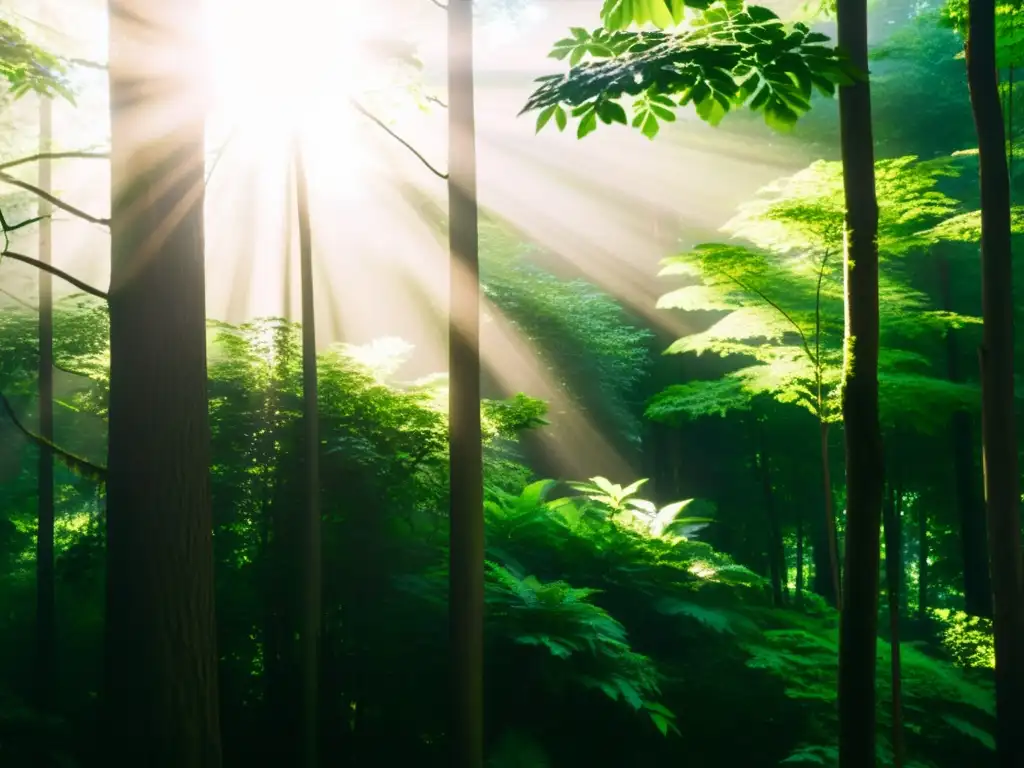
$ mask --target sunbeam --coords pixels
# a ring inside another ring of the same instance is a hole
[[[268,315],[299,319],[298,249],[288,165],[290,137],[300,136],[309,165],[318,344],[365,344],[381,337],[401,337],[416,347],[408,369],[419,376],[446,368],[443,316],[447,301],[447,249],[436,216],[443,210],[444,182],[423,165],[445,171],[447,115],[443,107],[444,14],[427,1],[415,7],[390,1],[366,5],[302,0],[286,14],[260,11],[264,3],[251,0],[207,0],[206,23],[201,31],[210,49],[209,66],[197,83],[197,98],[208,98],[206,213],[207,310],[211,318],[237,323]],[[536,247],[534,258],[542,267],[567,278],[580,277],[609,292],[651,327],[676,336],[691,330],[684,314],[654,309],[666,286],[656,277],[658,261],[679,246],[710,237],[757,188],[803,163],[791,144],[778,140],[752,154],[747,137],[687,119],[667,128],[655,143],[626,130],[607,129],[583,142],[550,131],[536,137],[531,117],[514,118],[532,88],[532,78],[558,68],[543,57],[566,27],[594,22],[591,4],[536,2],[528,15],[511,24],[505,19],[482,23],[477,44],[477,114],[480,199],[491,217]],[[483,354],[485,368],[502,373],[502,385],[552,400],[552,453],[613,466],[609,448],[535,361],[537,350],[492,305]],[[108,233],[63,213],[54,229],[55,265],[104,290],[108,279]],[[56,104],[56,133],[61,149],[103,145],[109,128],[103,73],[85,69],[79,108]],[[62,199],[98,217],[109,212],[109,171],[103,161],[69,160],[54,164],[54,181]],[[82,41],[75,43],[83,58],[101,60],[105,5],[96,1],[81,9]],[[33,297],[35,281],[31,266],[4,264],[4,290],[23,299]],[[140,141],[163,119],[159,102],[138,105]],[[420,189],[436,212],[424,216],[422,205],[402,191],[410,186]],[[31,253],[35,235],[19,232],[18,248]],[[58,297],[75,290],[57,280]],[[32,167],[14,169],[31,182]],[[18,119],[32,121],[30,104]],[[417,149],[415,157],[395,136]]]

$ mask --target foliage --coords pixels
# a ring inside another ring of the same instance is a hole
[[[651,333],[638,325],[608,293],[583,279],[563,280],[539,266],[537,262],[544,255],[536,248],[523,245],[495,222],[485,221],[481,223],[482,279],[484,295],[532,347],[540,364],[571,398],[576,406],[593,414],[593,419],[633,442],[638,441],[640,433],[638,393],[651,368],[650,347]]]
[[[836,50],[823,45],[829,39],[800,23],[786,26],[774,11],[758,6],[745,7],[735,3],[713,3],[691,19],[682,31],[627,31],[630,24],[652,21],[663,27],[683,22],[683,3],[670,3],[671,15],[656,1],[636,3],[607,2],[602,15],[604,26],[591,32],[579,27],[571,30],[572,36],[556,42],[550,55],[557,60],[568,58],[571,69],[567,74],[544,76],[522,111],[539,111],[537,130],[553,119],[561,131],[568,124],[567,112],[579,120],[577,136],[581,138],[596,129],[598,122],[630,124],[652,139],[658,133],[661,122],[674,122],[676,109],[693,103],[700,119],[715,125],[729,112],[745,106],[764,115],[766,123],[781,130],[791,126],[810,108],[813,89],[831,97],[837,85],[852,82],[853,71]]]
[[[1017,65],[1024,61],[1024,8],[1018,0],[1002,0],[995,5],[997,49],[996,54],[997,66],[1002,69]],[[968,17],[968,0],[947,0],[941,11],[941,19],[943,24],[953,29],[962,36],[966,37]]]
[[[67,77],[67,67],[60,58],[31,42],[24,32],[7,20],[0,18],[0,77],[6,80],[12,93],[16,98],[32,92],[51,97],[60,96],[72,102],[74,95]]]
[[[559,497],[552,482],[531,482],[509,453],[511,435],[497,428],[487,451],[487,674],[491,717],[508,729],[500,756],[511,761],[517,751],[561,764],[573,756],[626,762],[636,749],[662,762],[682,748],[725,760],[736,753],[733,734],[711,705],[694,712],[693,697],[732,701],[734,715],[756,732],[766,767],[807,744],[820,743],[832,704],[805,695],[834,672],[834,656],[807,653],[808,636],[829,648],[833,620],[827,612],[777,614],[769,607],[765,580],[695,537],[704,523],[688,516],[700,502],[678,502],[658,508],[637,495],[644,481],[620,485],[598,476]],[[325,680],[334,680],[338,708],[363,710],[357,729],[374,756],[443,765],[433,746],[445,726],[438,701],[445,649],[446,425],[434,385],[385,381],[380,371],[398,371],[388,363],[371,369],[357,359],[381,359],[382,352],[336,349],[320,359],[325,555]],[[238,327],[214,325],[209,369],[214,458],[213,478],[225,734],[240,752],[233,759],[258,763],[271,749],[258,726],[274,713],[264,685],[288,668],[284,659],[267,653],[269,639],[288,613],[293,575],[285,559],[298,500],[294,485],[301,438],[301,369],[296,327],[282,321],[262,321]],[[102,540],[94,494],[83,484],[57,513],[71,525],[60,541],[61,593],[85,612],[66,629],[80,639],[67,652],[96,653],[100,629]],[[20,575],[5,595],[5,637],[13,639],[28,616],[18,605],[31,605],[30,549],[33,499],[32,450],[22,450],[27,470],[4,489],[16,535],[0,539]],[[989,720],[935,695],[936,685],[960,686],[956,671],[939,666],[921,671],[923,723],[945,714],[985,734]],[[952,735],[914,745],[926,757],[938,748],[959,750],[973,762],[983,749],[954,728]],[[801,659],[800,674],[783,686],[766,658]],[[8,326],[4,349],[29,348],[34,328]],[[531,424],[538,407],[521,397],[522,414],[503,422],[513,430]],[[98,429],[96,421],[59,424],[62,435]],[[84,335],[75,354],[94,356],[94,337]],[[87,702],[89,679],[69,680]],[[77,732],[73,741],[87,745],[90,734]],[[545,725],[562,722],[558,738]],[[785,730],[765,717],[784,718]]]
[[[668,388],[652,401],[647,415],[663,420],[750,407],[748,399],[767,393],[782,403],[800,404],[822,421],[837,421],[843,330],[841,263],[844,211],[841,164],[819,161],[799,173],[769,185],[723,228],[749,244],[705,244],[666,260],[661,275],[681,276],[691,282],[659,299],[659,308],[726,313],[706,330],[681,338],[668,348],[667,353],[711,353],[752,360],[718,380],[693,382]],[[958,211],[957,202],[937,188],[941,180],[958,174],[950,160],[922,162],[911,156],[877,162],[876,175],[880,208],[879,249],[884,261],[880,281],[883,348],[879,357],[883,423],[910,422],[926,429],[939,429],[948,413],[974,406],[976,387],[932,375],[929,358],[916,350],[920,339],[979,321],[972,317],[932,308],[930,297],[913,287],[907,275],[907,255],[927,250],[940,240],[941,227]]]
[[[975,616],[971,616],[961,611],[944,608],[931,610],[930,614],[940,627],[940,637],[943,647],[950,655],[956,664],[965,668],[982,668],[993,669],[995,664],[995,655],[991,620]]]
[[[659,508],[653,502],[635,496],[648,479],[637,480],[625,487],[611,482],[607,478],[596,476],[584,483],[570,483],[570,487],[579,492],[588,500],[595,503],[602,516],[647,535],[656,537],[667,536],[677,533],[693,533],[712,521],[709,517],[680,516],[681,512],[692,505],[693,499],[674,502]]]

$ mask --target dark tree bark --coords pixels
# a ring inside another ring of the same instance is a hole
[[[804,525],[802,512],[798,509],[797,527],[796,532],[796,567],[795,590],[795,599],[797,606],[802,605],[803,599],[805,576],[805,556]]]
[[[844,256],[846,322],[842,409],[846,446],[847,512],[844,577],[840,626],[839,692],[839,768],[865,768],[876,765],[875,696],[879,562],[879,538],[884,475],[878,401],[879,312],[877,228],[878,212],[874,179],[874,156],[868,64],[867,0],[837,0],[838,43],[863,78],[839,89],[840,127],[846,213],[846,246]]]
[[[51,450],[40,445],[37,476],[38,512],[36,562],[36,702],[41,712],[51,712],[55,702],[56,674],[56,620],[54,554],[54,458]],[[38,277],[38,326],[39,348],[38,371],[39,406],[39,435],[50,444],[54,439],[53,422],[54,382],[53,353],[53,307],[52,274],[40,269]],[[53,208],[49,201],[41,197],[38,204],[39,227],[38,256],[40,262],[50,265],[52,257],[52,227],[50,218]],[[39,113],[39,153],[44,156],[51,151],[52,135],[52,100],[41,97]],[[52,187],[52,162],[47,156],[39,161],[38,187],[49,194]]]
[[[812,590],[832,605],[839,607],[840,580],[838,566],[838,553],[829,452],[829,424],[823,421],[819,425],[819,439],[820,461],[822,473],[823,513],[817,517],[817,522],[811,526],[812,546],[812,555],[814,567]]]
[[[928,627],[928,593],[929,589],[928,546],[928,519],[925,509],[918,505],[918,621],[923,631]]]
[[[1024,584],[1022,578],[1018,461],[1015,418],[1011,222],[1011,199],[1005,135],[996,64],[995,0],[970,0],[966,50],[968,84],[978,139],[980,176],[983,343],[980,352],[982,392],[982,436],[993,603],[997,724],[996,733],[998,765],[1005,767],[1024,765],[1024,623]]]
[[[111,238],[110,337],[111,354],[109,416],[105,670],[103,686],[107,764],[153,768],[218,768],[222,760],[219,725],[209,466],[210,442],[207,390],[203,211],[204,191],[204,117],[190,63],[203,61],[193,37],[200,26],[201,0],[170,4],[156,0],[112,0],[110,7],[110,45],[112,216]]]
[[[886,586],[890,635],[891,657],[890,671],[891,681],[891,703],[893,762],[894,768],[902,768],[905,762],[905,753],[902,714],[902,686],[899,621],[900,623],[900,601],[902,573],[902,538],[900,512],[898,501],[901,492],[891,483],[884,509],[883,525],[886,555],[885,562]]]
[[[471,0],[448,0],[449,179],[450,297],[449,338],[450,391],[450,584],[449,595],[452,702],[451,759],[452,768],[483,768],[483,679],[484,563],[483,475],[480,399],[480,302],[473,65],[473,13]]]
[[[834,544],[830,546],[830,539],[826,515],[815,515],[815,522],[811,525],[812,544],[813,578],[812,587],[813,591],[834,606],[836,602],[830,552]]]
[[[975,470],[974,444],[970,414],[959,410],[952,416],[950,428],[954,489],[960,528],[963,565],[963,582],[966,612],[972,615],[992,618],[992,601],[987,544],[987,531],[981,485]],[[959,360],[960,354],[958,333],[951,328],[946,335],[947,378],[954,383],[963,381]],[[945,311],[954,311],[951,288],[949,259],[942,254],[939,258],[940,288]]]
[[[820,421],[820,451],[825,509],[824,526],[824,538],[827,556],[827,574],[823,572],[822,583],[827,576],[827,587],[823,582],[821,595],[833,605],[841,609],[842,601],[842,593],[838,546],[831,473],[831,463],[829,447],[829,422]]]
[[[783,575],[785,568],[784,545],[775,500],[770,461],[765,443],[763,424],[759,423],[754,426],[758,433],[759,450],[754,459],[762,492],[762,499],[768,527],[768,549],[767,556],[773,603],[777,607],[784,605],[784,579]]]
[[[308,186],[301,147],[296,143],[294,158],[300,255],[300,272],[302,307],[302,361],[304,484],[303,492],[306,506],[301,519],[298,556],[301,567],[299,649],[301,687],[299,765],[305,768],[316,768],[319,762],[318,709],[319,654],[322,608],[322,562],[319,464],[318,395],[312,242]]]

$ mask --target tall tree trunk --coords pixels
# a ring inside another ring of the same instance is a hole
[[[300,255],[300,272],[302,307],[302,370],[304,461],[304,495],[306,504],[300,529],[298,557],[301,564],[301,615],[299,633],[299,650],[301,683],[300,750],[298,765],[309,768],[318,766],[318,714],[319,648],[322,607],[322,563],[319,463],[318,393],[311,224],[307,178],[300,144],[296,141],[294,157]]]
[[[813,577],[812,590],[832,605],[836,605],[836,599],[832,574],[828,527],[826,517],[818,513],[815,517],[815,523],[811,526],[812,544]]]
[[[918,505],[918,620],[922,630],[926,629],[928,622],[928,590],[929,584],[928,551],[928,519],[924,506]]]
[[[36,704],[42,712],[51,712],[54,704],[56,681],[56,617],[54,563],[54,460],[52,451],[41,446],[39,450],[37,485],[38,509],[36,564]],[[54,438],[53,426],[54,378],[53,355],[53,308],[52,275],[41,269],[38,273],[38,321],[39,355],[38,361],[39,435],[51,444]],[[39,226],[38,257],[43,264],[50,264],[52,259],[52,204],[40,197],[38,205]],[[51,151],[53,103],[51,99],[40,96],[39,113],[39,150],[42,155]],[[52,192],[52,162],[44,157],[39,162],[38,187],[45,192]]]
[[[829,444],[829,423],[823,420],[820,423],[820,450],[825,508],[825,541],[827,549],[827,563],[828,593],[821,593],[832,604],[838,608],[842,606],[842,593],[834,503],[831,475]],[[821,581],[824,581],[826,574],[822,573]]]
[[[768,551],[767,556],[773,603],[777,607],[782,607],[784,602],[783,585],[783,571],[785,564],[783,540],[776,507],[772,482],[770,460],[766,449],[762,423],[754,425],[758,432],[759,450],[754,458],[762,491],[762,499],[768,527]]]
[[[968,614],[990,618],[992,614],[992,601],[987,544],[987,531],[983,502],[975,473],[974,454],[975,444],[973,439],[970,415],[963,410],[952,415],[950,427],[951,448],[953,456],[953,477],[960,528],[965,608]],[[945,337],[946,347],[947,377],[952,382],[963,382],[959,361],[960,352],[957,332],[950,328]],[[954,311],[952,296],[949,258],[942,254],[939,259],[940,285],[944,310]]]
[[[846,444],[847,516],[845,541],[846,557],[840,625],[839,694],[839,768],[864,768],[875,765],[875,685],[879,565],[879,536],[884,476],[878,402],[879,306],[877,233],[878,211],[874,180],[874,158],[868,61],[867,0],[837,0],[838,44],[863,76],[857,82],[839,88],[841,146],[846,210],[846,239],[844,256],[846,321],[842,408]]]
[[[995,0],[969,0],[969,23],[966,47],[968,85],[978,138],[980,175],[983,341],[980,353],[982,392],[982,434],[993,602],[997,723],[996,730],[998,765],[1006,767],[1024,765],[1024,636],[1024,585],[1022,579],[1018,462],[1015,421],[1011,223],[1011,205],[1004,124],[1001,111],[996,64]]]
[[[803,599],[805,575],[804,570],[805,567],[804,562],[805,555],[804,550],[805,545],[804,538],[804,526],[802,510],[798,509],[797,513],[796,544],[796,565],[795,588],[795,599],[797,606],[802,605]]]
[[[449,190],[450,284],[449,343],[450,388],[449,401],[450,434],[450,580],[449,595],[452,708],[451,748],[453,768],[483,768],[483,669],[484,559],[483,474],[480,398],[480,302],[473,65],[473,12],[471,0],[448,0]]]
[[[168,3],[157,0],[112,0],[110,5],[111,173],[112,190],[109,420],[104,708],[108,764],[157,768],[216,768],[221,765],[214,602],[204,275],[204,114],[195,90],[202,57],[195,39],[201,16],[201,0]]]
[[[902,547],[901,524],[897,499],[901,492],[890,482],[888,497],[884,509],[885,567],[891,651],[891,699],[892,743],[894,755],[894,768],[902,768],[905,761],[905,754],[902,715],[902,688],[899,622],[900,618],[900,588],[902,576]]]

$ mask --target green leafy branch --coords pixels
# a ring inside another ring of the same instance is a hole
[[[789,128],[809,109],[813,90],[831,97],[837,85],[853,83],[854,70],[835,48],[824,45],[829,39],[800,23],[785,25],[773,11],[759,6],[716,5],[703,12],[683,31],[629,31],[604,27],[591,32],[573,27],[571,36],[555,43],[550,56],[558,60],[569,59],[570,72],[538,78],[540,84],[521,112],[538,111],[537,130],[553,121],[563,131],[570,115],[579,119],[577,134],[581,138],[596,129],[598,122],[630,124],[652,139],[658,133],[661,123],[676,120],[676,109],[693,104],[699,117],[714,126],[728,113],[743,106],[763,114],[767,123],[778,129]]]
[[[74,94],[67,76],[67,67],[61,58],[32,43],[20,29],[7,21],[0,19],[0,77],[7,81],[13,96],[17,98],[32,92],[48,97],[60,96],[70,102],[74,103]]]

